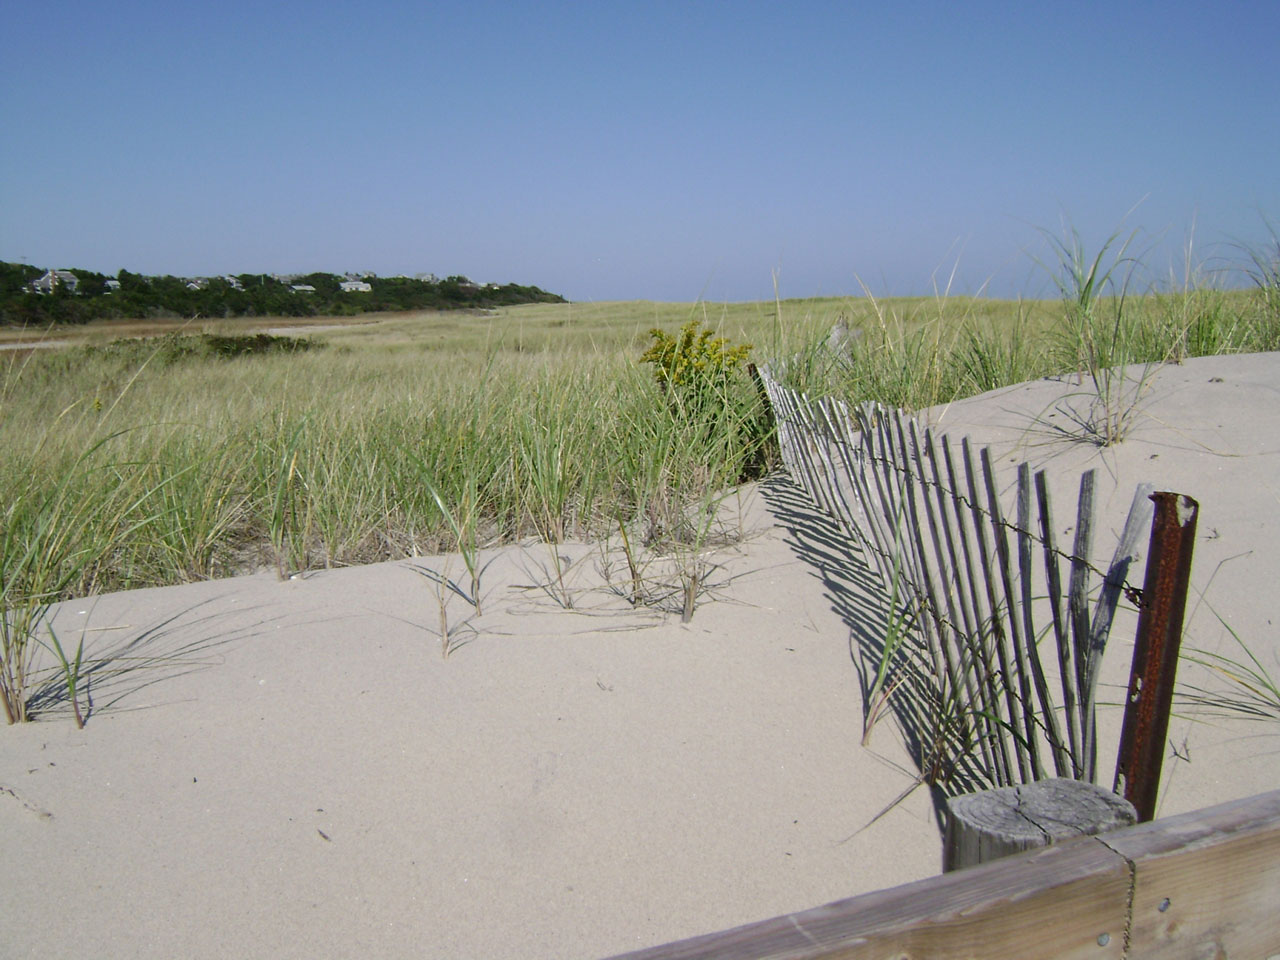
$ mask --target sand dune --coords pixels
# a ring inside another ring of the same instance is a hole
[[[272,574],[71,601],[56,612],[61,636],[86,636],[86,655],[112,661],[89,686],[95,709],[81,732],[63,704],[39,722],[0,731],[0,853],[8,865],[0,927],[6,956],[249,957],[598,957],[739,924],[936,874],[941,850],[930,798],[920,789],[873,822],[912,782],[909,759],[888,722],[861,748],[862,715],[847,618],[867,615],[849,546],[783,477],[731,497],[708,591],[687,625],[673,608],[633,608],[603,575],[609,557],[599,546],[567,544],[569,610],[555,599],[547,546],[521,545],[485,555],[483,617],[455,597],[449,609],[456,649],[441,657],[437,593],[424,571],[460,576],[460,558],[425,558],[279,580]],[[1063,438],[1072,383],[1040,380],[927,412],[938,427],[992,446],[1006,468],[1022,457],[1050,469],[1060,502],[1071,497],[1081,469],[1099,467],[1101,552],[1108,553],[1139,480],[1196,497],[1201,505],[1185,644],[1232,653],[1228,624],[1279,679],[1276,585],[1280,556],[1280,354],[1196,360],[1158,370],[1140,399],[1130,437],[1107,450]],[[1280,781],[1280,725],[1175,718],[1160,812],[1169,814],[1274,788]],[[1131,654],[1132,620],[1120,620],[1106,658],[1104,682],[1124,684]],[[1104,780],[1112,767],[1120,714],[1108,707],[1100,718]]]

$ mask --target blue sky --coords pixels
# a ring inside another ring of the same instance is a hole
[[[1094,246],[1118,228],[1135,229],[1151,273],[1167,275],[1189,237],[1212,266],[1280,220],[1280,3],[592,3],[222,2],[51,2],[8,6],[0,54],[0,260],[175,275],[369,269],[381,274],[432,272],[540,285],[575,299],[747,300],[772,298],[775,271],[784,296],[925,293],[955,272],[953,291],[1050,295],[1052,283],[1033,258],[1049,255],[1041,229],[1059,232],[1065,217]]]

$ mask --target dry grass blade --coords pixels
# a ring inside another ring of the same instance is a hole
[[[1183,650],[1182,658],[1199,665],[1220,681],[1221,685],[1213,688],[1191,683],[1181,684],[1177,692],[1178,701],[1193,715],[1223,718],[1238,717],[1280,724],[1280,684],[1271,671],[1216,611],[1209,608],[1227,632],[1240,652],[1240,659],[1224,654],[1195,649]]]

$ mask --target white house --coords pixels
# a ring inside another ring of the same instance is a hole
[[[78,277],[70,271],[64,270],[50,270],[31,283],[31,289],[38,293],[45,294],[52,293],[54,289],[61,286],[71,293],[75,293],[79,282]]]
[[[291,291],[297,293],[316,293],[316,288],[312,285],[301,284],[303,285],[291,285]]]
[[[339,286],[342,292],[371,292],[372,288],[370,283],[358,280],[347,280],[340,283]]]

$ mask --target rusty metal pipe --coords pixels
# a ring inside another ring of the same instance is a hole
[[[1172,492],[1158,492],[1151,495],[1155,508],[1116,772],[1114,790],[1135,806],[1140,823],[1154,818],[1181,641],[1199,504],[1192,498]]]

